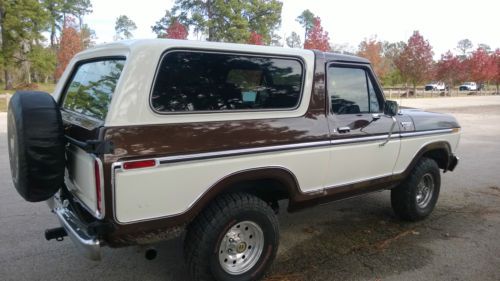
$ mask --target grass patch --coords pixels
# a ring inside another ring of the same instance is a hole
[[[13,90],[4,90],[5,85],[2,83],[0,83],[0,94],[13,94],[17,91],[22,90],[26,90],[41,91],[51,93],[53,92],[55,88],[55,84],[51,83],[35,83],[36,87],[37,88],[30,88],[32,89],[20,87]]]

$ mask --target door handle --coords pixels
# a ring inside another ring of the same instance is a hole
[[[337,130],[339,133],[346,133],[350,132],[350,127],[346,127],[348,126],[344,127],[338,127]]]

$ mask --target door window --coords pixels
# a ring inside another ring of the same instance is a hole
[[[372,113],[376,113],[380,112],[380,103],[372,83],[369,75],[366,70],[362,68],[342,67],[333,66],[328,68],[328,83],[327,88],[331,102],[331,112],[335,114],[349,114]]]
[[[125,63],[125,59],[106,59],[84,63],[79,65],[66,89],[62,106],[63,109],[74,112],[99,120],[104,120],[107,114],[110,102]]]

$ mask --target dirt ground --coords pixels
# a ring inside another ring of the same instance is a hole
[[[500,103],[496,103],[500,98],[480,107],[476,102],[457,105],[451,102],[427,105],[415,105],[442,112],[450,112],[456,116],[463,127],[463,134],[458,153],[462,160],[455,171],[443,175],[440,199],[434,212],[428,219],[417,223],[406,223],[396,219],[390,207],[389,192],[386,191],[317,207],[293,214],[282,212],[279,216],[281,228],[281,242],[278,256],[266,279],[270,281],[321,280],[500,280]],[[156,260],[146,261],[136,248],[112,249],[104,248],[104,258],[100,263],[89,261],[81,257],[68,239],[61,242],[45,241],[42,234],[45,229],[57,226],[57,220],[43,203],[33,204],[24,202],[11,186],[7,155],[5,125],[5,113],[0,113],[0,162],[0,280],[188,280],[187,271],[183,263],[181,239],[168,241],[158,245],[159,255]]]

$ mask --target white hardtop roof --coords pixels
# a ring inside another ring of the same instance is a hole
[[[226,43],[202,41],[188,40],[162,39],[138,39],[136,40],[126,40],[102,44],[86,50],[78,54],[77,57],[90,57],[109,52],[115,53],[117,51],[132,52],[137,49],[147,48],[150,49],[155,49],[161,52],[170,48],[178,48],[223,50],[239,52],[266,53],[279,55],[310,56],[313,51],[303,49],[265,46],[245,44]]]

